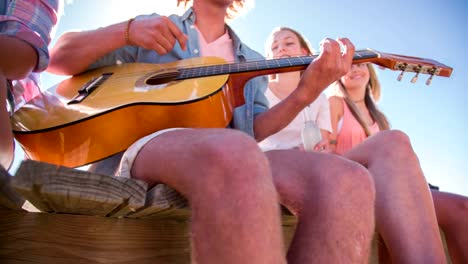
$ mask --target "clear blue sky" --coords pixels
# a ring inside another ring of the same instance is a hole
[[[467,32],[464,15],[468,10],[468,4],[461,0],[427,2],[420,0],[406,1],[334,0],[318,1],[314,0],[274,1],[257,0],[253,9],[243,16],[234,21],[231,25],[248,45],[262,53],[264,49],[264,41],[275,26],[288,26],[303,32],[315,48],[323,37],[334,38],[344,36],[350,38],[358,49],[370,48],[384,52],[434,59],[454,68],[452,78],[435,78],[430,86],[425,86],[426,76],[421,76],[416,85],[409,82],[413,74],[407,74],[402,82],[395,81],[398,73],[388,70],[378,72],[383,88],[383,96],[380,102],[380,106],[390,119],[393,128],[403,130],[409,135],[427,178],[430,183],[440,186],[442,190],[468,195],[467,122],[467,107],[468,59],[466,50]],[[68,30],[82,30],[94,28],[125,20],[139,14],[156,12],[161,13],[173,12],[167,6],[176,4],[175,0],[69,0],[57,30],[57,36]],[[62,79],[46,73],[43,78],[44,87],[48,88]]]

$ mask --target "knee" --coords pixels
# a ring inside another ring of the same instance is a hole
[[[201,144],[193,155],[200,157],[201,156],[206,163],[211,164],[214,169],[218,169],[224,171],[229,171],[234,168],[236,169],[251,166],[267,166],[268,161],[263,153],[259,148],[255,140],[244,133],[233,130],[221,130],[212,137],[208,139]]]
[[[372,156],[370,154],[366,165],[369,169],[373,164],[377,164],[381,168],[389,167],[387,168],[405,168],[409,170],[419,171],[420,167],[418,158],[411,144],[410,138],[403,132],[396,130],[390,130],[388,131],[379,132],[373,139],[373,144],[370,148],[372,149]],[[404,175],[399,175],[403,177]]]
[[[341,195],[364,202],[372,206],[374,205],[376,193],[374,180],[368,170],[363,166],[357,163],[352,163],[345,167],[346,169],[342,171],[340,180],[337,189],[339,195],[341,192]]]
[[[355,204],[368,205],[373,207],[375,199],[375,185],[372,177],[367,169],[363,166],[355,162],[339,159],[341,160],[334,160],[328,167],[333,166],[326,177],[327,181],[324,187],[324,191],[325,191],[334,198],[339,199],[345,199]]]
[[[375,135],[375,139],[378,143],[379,147],[375,151],[383,151],[387,155],[415,155],[411,144],[410,139],[404,132],[397,130],[386,130],[388,131],[383,131]]]
[[[330,212],[327,210],[332,210],[331,215],[338,216],[343,219],[345,218],[351,222],[356,221],[368,226],[369,230],[373,228],[375,205],[375,199],[376,193],[372,177],[364,167],[356,163],[349,161],[343,161],[333,164],[336,166],[331,168],[322,178],[320,186],[314,186],[314,192],[308,192],[306,198],[303,202],[302,206],[298,207],[297,214],[300,216],[309,215],[309,213],[318,211],[325,212]]]
[[[468,197],[460,196],[442,192],[432,191],[432,194],[439,224],[445,231],[466,232],[468,231],[468,225],[466,225],[466,220],[468,217]]]
[[[258,187],[264,184],[272,184],[272,179],[269,164],[264,154],[259,148],[255,140],[243,133],[233,130],[222,130],[199,147],[193,155],[203,158],[199,167],[204,169],[203,179],[199,179],[201,183],[214,188],[231,192],[235,190],[238,191],[247,191]]]
[[[466,219],[468,219],[468,198],[464,197],[461,198],[454,202],[454,209],[456,216],[457,219],[464,222],[466,225]],[[467,227],[468,229],[468,224]]]

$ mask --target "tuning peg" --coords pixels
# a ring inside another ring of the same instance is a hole
[[[430,69],[427,71],[430,76],[426,82],[426,85],[430,85],[434,76],[435,75],[436,75],[437,68],[436,67],[432,67],[434,68]]]
[[[408,64],[406,63],[404,63],[400,65],[399,64],[398,69],[402,71],[401,72],[397,78],[398,81],[401,81],[403,78],[404,73],[406,70],[408,66]]]
[[[415,76],[411,79],[411,83],[416,83],[418,79],[419,73],[418,71]]]
[[[404,70],[398,75],[397,80],[400,81],[404,78],[403,77],[405,71]]]
[[[426,86],[427,84],[429,86],[431,83],[434,76],[433,74],[431,75],[430,76],[426,82]]]
[[[419,73],[421,72],[422,68],[421,66],[418,66],[414,68],[414,72],[416,72],[416,75],[411,79],[411,83],[416,83],[416,82],[418,79]]]

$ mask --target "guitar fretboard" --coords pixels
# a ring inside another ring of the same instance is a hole
[[[258,71],[265,71],[275,69],[282,69],[303,67],[304,68],[312,62],[319,55],[312,55],[308,56],[302,56],[273,59],[262,60],[237,63],[231,63],[215,65],[184,68],[177,69],[179,72],[179,76],[175,79],[179,80],[195,78],[212,76],[247,72]],[[360,50],[355,52],[354,59],[355,63],[366,59],[377,58],[379,54],[371,50]]]

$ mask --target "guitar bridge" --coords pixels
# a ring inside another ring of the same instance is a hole
[[[77,104],[81,102],[98,87],[104,82],[111,76],[114,74],[112,73],[103,73],[103,74],[99,76],[92,79],[85,84],[78,90],[78,94],[70,101],[67,103],[68,105],[73,104]]]

